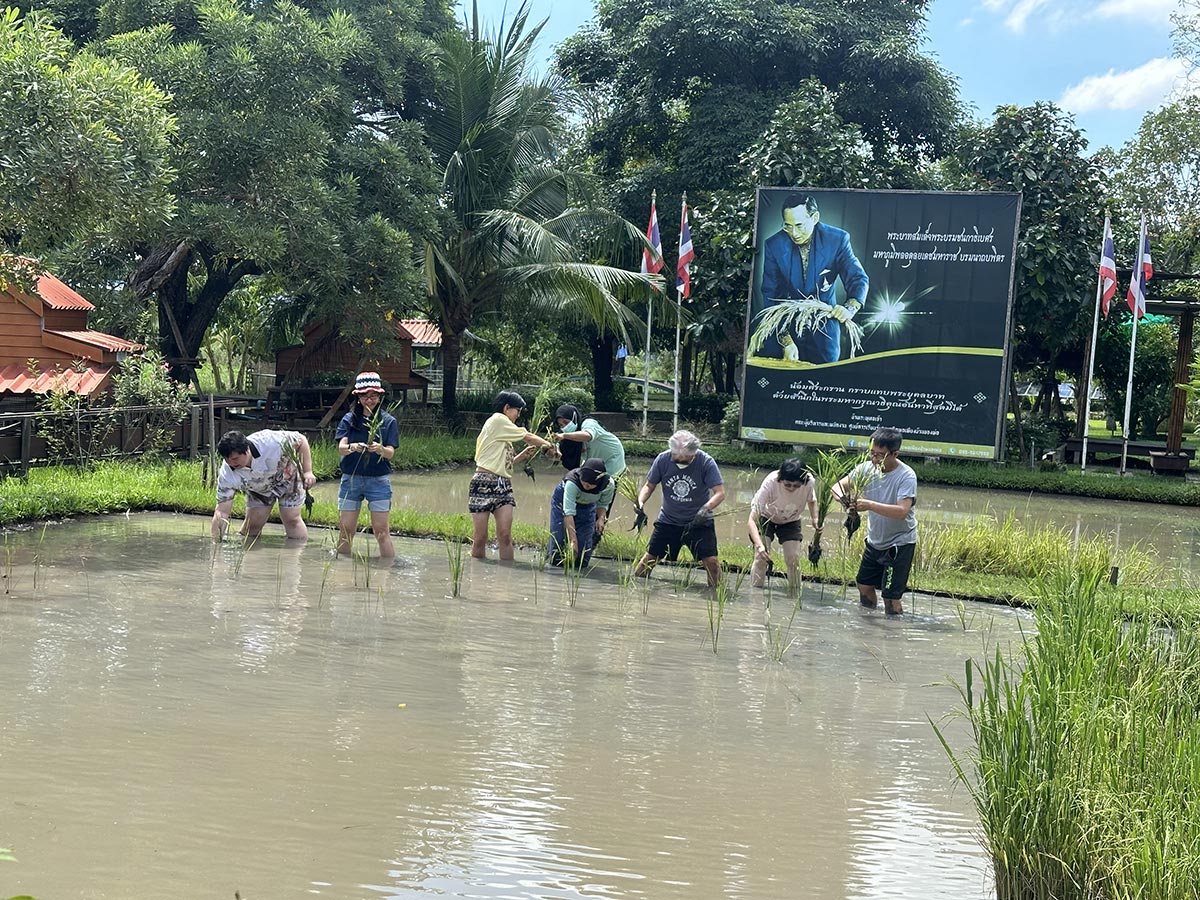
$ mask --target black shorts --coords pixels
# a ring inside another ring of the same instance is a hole
[[[913,562],[916,544],[912,543],[898,546],[884,550],[876,548],[868,543],[865,548],[856,579],[857,584],[867,585],[882,589],[882,595],[885,600],[900,600],[908,590],[907,583]]]
[[[511,479],[493,473],[476,471],[471,479],[468,495],[468,507],[470,513],[492,512],[504,506],[517,507],[513,492]]]
[[[802,525],[799,519],[784,523],[774,523],[760,516],[758,523],[760,533],[765,540],[776,540],[781,543],[792,541],[803,541]]]
[[[671,561],[675,561],[681,548],[686,546],[696,561],[717,556],[717,539],[714,521],[710,520],[702,525],[677,525],[659,521],[655,523],[647,550],[648,554],[657,559],[665,558]]]

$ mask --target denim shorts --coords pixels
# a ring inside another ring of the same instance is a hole
[[[372,512],[387,512],[391,505],[392,490],[389,475],[363,476],[342,474],[339,490],[338,505],[339,511],[358,511],[364,499],[368,504],[368,509]]]

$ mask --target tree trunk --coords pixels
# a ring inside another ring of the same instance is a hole
[[[443,330],[442,337],[443,370],[442,387],[442,412],[445,423],[453,432],[461,429],[461,419],[457,405],[456,395],[461,357],[461,335]]]
[[[737,358],[738,354],[731,352],[724,354],[726,362],[725,369],[725,379],[724,392],[728,394],[737,394],[736,373],[738,362]]]
[[[613,367],[615,348],[614,349],[615,338],[611,332],[599,332],[590,330],[589,341],[592,359],[595,410],[605,410],[614,408],[614,395]]]
[[[1023,461],[1027,460],[1022,425],[1020,407],[1021,399],[1017,392],[1015,380],[1015,376],[1010,373],[1010,406],[1013,413],[1019,451],[1019,460]]]
[[[174,267],[161,279],[153,279],[158,299],[160,332],[164,353],[172,378],[183,383],[194,382],[199,390],[196,373],[201,363],[201,350],[205,336],[221,304],[244,276],[258,273],[258,265],[249,261],[227,260],[216,266],[214,252],[206,247],[186,251],[186,255],[174,254]],[[189,296],[187,281],[191,260],[198,252],[208,271],[204,284],[194,297]]]

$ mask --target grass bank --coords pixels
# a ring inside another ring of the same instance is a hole
[[[1200,715],[1200,638],[1193,629],[1167,633],[1158,627],[1160,618],[1104,595],[1105,570],[1096,564],[1049,570],[1038,595],[1037,627],[1016,654],[968,662],[960,692],[975,745],[964,752],[947,747],[961,779],[971,792],[994,867],[998,900],[1041,898],[1155,898],[1159,900],[1191,900],[1200,881]]]
[[[926,526],[923,530],[912,580],[916,591],[1023,604],[1037,603],[1042,575],[1063,558],[1075,558],[1103,568],[1118,564],[1123,572],[1119,587],[1103,586],[1104,595],[1175,622],[1200,620],[1200,603],[1190,585],[1161,585],[1161,570],[1154,558],[1133,547],[1115,556],[1107,542],[1096,539],[1073,543],[1069,533],[1046,529],[1030,535],[1010,519],[1000,524]],[[9,478],[0,491],[0,525],[92,514],[152,510],[212,515],[213,489],[203,486],[200,463],[137,463],[105,461],[83,470],[51,467],[32,470],[27,479]],[[467,513],[445,514],[405,508],[391,511],[391,529],[399,535],[469,540],[472,525]],[[853,542],[827,540],[821,567],[813,576],[806,566],[805,577],[833,584],[852,584],[862,546],[862,529]],[[604,539],[603,554],[624,563],[642,555],[648,535],[610,532]],[[525,548],[544,547],[549,535],[543,523],[516,522],[513,538]],[[753,559],[747,542],[722,546],[721,561],[738,568],[748,567]],[[448,439],[434,451],[421,453],[426,466],[457,463],[455,439]],[[311,513],[310,524],[336,527],[337,513],[334,503],[318,502]],[[314,463],[319,472],[336,471],[336,453],[330,448],[317,448]],[[241,514],[243,500],[235,501],[235,515]],[[775,567],[783,572],[782,558]]]

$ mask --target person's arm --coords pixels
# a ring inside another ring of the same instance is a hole
[[[228,526],[228,522],[231,515],[233,503],[233,498],[227,500],[218,502],[212,519],[211,528],[212,539],[218,543],[222,538],[224,531]]]
[[[818,521],[818,513],[817,502],[815,496],[810,496],[808,503],[810,522],[813,529],[816,534],[820,534],[822,529]]]
[[[896,504],[886,504],[864,498],[859,498],[856,503],[856,509],[861,512],[868,512],[892,519],[902,519],[906,517],[912,507],[914,498],[903,498]]]
[[[765,542],[761,535],[758,524],[759,514],[752,508],[747,521],[748,529],[751,542],[755,552],[756,559],[761,557],[764,561],[770,557],[765,548]]]
[[[532,432],[526,431],[522,439],[528,446],[526,450],[522,452],[521,459],[528,458],[522,454],[534,455],[538,451],[543,450],[547,452],[553,459],[559,456],[557,449],[554,444],[542,438],[538,435]]]
[[[702,511],[711,516],[715,510],[723,501],[725,497],[725,489],[723,484],[717,484],[710,489],[710,495],[708,499],[701,508]]]
[[[852,473],[844,477],[831,488],[831,495],[846,508],[847,502],[845,495],[850,483]]]
[[[577,431],[569,433],[557,432],[553,435],[555,440],[560,441],[567,440],[565,441],[587,442],[592,441],[594,437],[592,433],[588,431]]]
[[[364,452],[367,448],[366,444],[359,442],[351,443],[348,436],[341,438],[338,445],[339,454],[344,457],[352,453]]]
[[[641,509],[648,500],[655,490],[656,484],[647,480],[639,490],[637,502],[637,507]]]
[[[575,524],[575,516],[564,514],[563,518],[566,535],[573,555],[577,556],[579,553],[579,547]]]
[[[389,461],[393,459],[398,441],[398,427],[393,418],[386,426],[381,441],[373,442],[367,445],[367,450],[376,454]]]
[[[307,439],[303,434],[295,431],[298,446],[302,471],[302,482],[305,489],[311,488],[316,482],[316,478],[312,470],[313,466],[312,459],[311,448]]]
[[[864,306],[869,288],[869,277],[853,251],[849,234],[844,231],[835,258],[834,268],[840,274],[846,294],[845,304],[834,307],[832,315],[840,321],[847,322]]]

